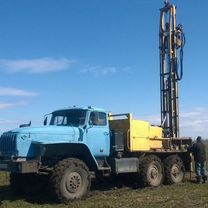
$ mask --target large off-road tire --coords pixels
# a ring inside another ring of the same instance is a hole
[[[12,189],[12,191],[16,194],[33,194],[38,193],[38,192],[43,190],[47,184],[48,182],[48,176],[46,175],[30,174],[25,174],[11,173],[10,176],[10,185]]]
[[[185,170],[184,165],[182,160],[179,156],[175,155],[170,155],[172,156],[168,156],[164,161],[165,179],[165,183],[168,184],[174,184],[181,183],[183,181],[185,173]]]
[[[141,159],[140,164],[140,174],[143,186],[149,186],[156,187],[162,184],[164,176],[164,171],[163,166],[161,161],[157,156],[153,155],[148,155],[150,156],[145,156],[145,157]]]
[[[86,196],[88,192],[90,189],[91,184],[91,180],[89,170],[85,163],[80,160],[72,158],[68,158],[70,159],[65,159],[59,162],[55,167],[51,175],[50,182],[50,187],[52,195],[56,201],[64,203],[67,203],[75,199],[80,199]]]

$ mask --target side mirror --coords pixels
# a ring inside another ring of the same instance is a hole
[[[47,117],[46,116],[43,123],[45,127],[47,124]]]

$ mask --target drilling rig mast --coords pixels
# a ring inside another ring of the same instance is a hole
[[[176,20],[176,6],[171,4],[168,0],[166,0],[164,7],[160,9],[160,29],[159,33],[160,45],[159,44],[160,52],[160,76],[161,98],[161,125],[164,130],[164,137],[168,138],[172,137],[175,138],[179,138],[179,105],[178,86],[178,82],[182,79],[183,75],[183,48],[185,44],[185,38],[182,24],[177,25]]]

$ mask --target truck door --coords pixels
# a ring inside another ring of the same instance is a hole
[[[97,157],[109,156],[110,148],[110,132],[108,122],[107,115],[105,112],[93,111],[94,112],[90,112],[88,125],[87,132],[87,143],[94,156]]]

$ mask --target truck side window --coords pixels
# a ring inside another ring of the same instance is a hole
[[[106,118],[106,114],[102,112],[91,112],[90,117],[89,123],[96,126],[105,126],[107,123]]]

